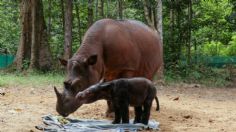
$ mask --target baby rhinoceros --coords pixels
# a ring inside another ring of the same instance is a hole
[[[125,78],[114,80],[109,82],[101,83],[96,84],[91,86],[85,90],[81,92],[79,92],[76,96],[76,101],[79,108],[82,104],[88,104],[96,101],[101,99],[105,99],[112,102],[115,112],[115,118],[113,122],[111,123],[115,124],[121,123],[129,123],[129,105],[134,106],[135,110],[135,116],[134,123],[139,123],[148,124],[148,121],[150,116],[150,112],[153,100],[156,99],[157,105],[157,109],[155,110],[159,110],[159,104],[158,100],[156,96],[156,89],[153,83],[149,80],[144,78],[138,77],[137,78],[133,78],[125,79]]]

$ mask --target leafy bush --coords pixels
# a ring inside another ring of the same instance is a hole
[[[227,54],[227,46],[224,45],[220,42],[213,41],[205,43],[202,47],[201,45],[201,48],[202,54],[212,56],[226,56]]]
[[[234,35],[233,34],[232,39],[229,43],[229,45],[227,49],[227,55],[230,56],[236,56],[236,35]]]

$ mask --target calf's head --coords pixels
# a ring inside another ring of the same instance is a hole
[[[107,99],[107,100],[111,98],[110,95],[110,91],[112,90],[111,88],[113,87],[113,83],[98,83],[96,84],[91,86],[85,90],[81,92],[79,92],[76,96],[76,102],[78,106],[80,106],[84,104],[87,104],[92,103],[98,100],[103,99]]]

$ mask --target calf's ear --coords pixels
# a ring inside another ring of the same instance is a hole
[[[66,66],[68,62],[67,60],[60,58],[58,58],[58,59],[63,66]]]
[[[88,65],[92,65],[96,64],[97,60],[97,55],[91,55],[86,61],[86,62]]]

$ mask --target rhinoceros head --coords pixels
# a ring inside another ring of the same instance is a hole
[[[54,89],[57,96],[57,104],[56,109],[59,114],[63,116],[67,116],[75,111],[80,106],[76,106],[76,101],[75,97],[77,93],[85,89],[90,86],[93,81],[90,80],[95,80],[93,74],[94,72],[92,68],[90,67],[95,64],[96,64],[97,60],[97,55],[93,55],[85,59],[78,59],[74,57],[73,57],[67,61],[62,59],[60,59],[61,63],[62,64],[67,67],[67,74],[66,81],[64,81],[64,89],[62,93],[58,92],[58,91],[55,87]]]

